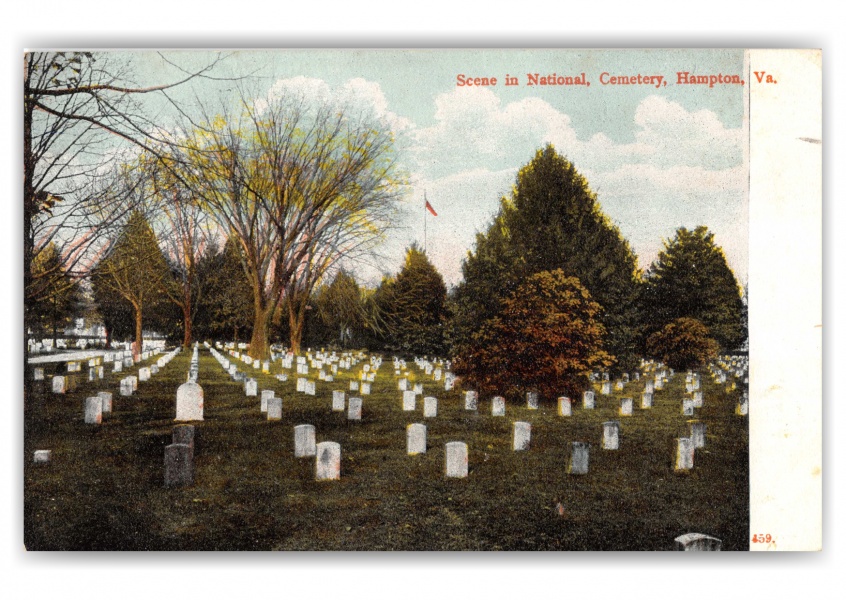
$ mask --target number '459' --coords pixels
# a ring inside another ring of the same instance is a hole
[[[752,538],[752,543],[769,543],[773,541],[772,535],[768,533],[766,534],[754,534]]]

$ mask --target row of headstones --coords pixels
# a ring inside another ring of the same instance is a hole
[[[138,388],[139,382],[145,382],[150,380],[152,376],[158,374],[174,357],[180,353],[182,348],[178,347],[158,359],[155,364],[148,367],[141,367],[138,372],[138,375],[130,375],[120,380],[119,388],[121,396],[131,396]]]

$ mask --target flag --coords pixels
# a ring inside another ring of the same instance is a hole
[[[428,201],[429,200],[425,200],[425,207],[432,215],[436,217],[438,216],[436,212],[432,206]]]

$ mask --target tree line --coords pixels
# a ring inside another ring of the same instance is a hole
[[[91,53],[35,53],[27,55],[25,74],[25,323],[28,331],[52,334],[77,311],[82,298],[96,309],[111,338],[132,339],[140,352],[144,328],[159,330],[183,345],[196,339],[221,338],[249,341],[252,356],[267,357],[274,341],[298,352],[305,344],[451,357],[456,371],[482,389],[505,391],[531,387],[544,391],[581,389],[590,371],[630,372],[647,355],[679,368],[700,365],[720,351],[738,350],[746,338],[746,314],[741,289],[708,228],[679,229],[647,271],[642,273],[628,243],[603,211],[584,176],[549,144],[518,171],[512,194],[501,199],[498,211],[462,264],[462,281],[450,290],[420,247],[408,247],[403,266],[374,289],[362,288],[345,266],[372,252],[386,237],[396,219],[405,184],[392,130],[380,117],[338,102],[279,92],[259,104],[242,92],[240,108],[200,106],[199,118],[187,116],[164,134],[133,100],[138,94],[164,91],[206,74],[207,69],[187,74],[184,80],[151,88],[132,87]],[[121,152],[99,152],[105,136],[116,136],[128,142]]]

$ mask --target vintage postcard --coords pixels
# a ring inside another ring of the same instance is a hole
[[[723,550],[818,550],[822,549],[821,60],[818,50],[670,49],[372,49],[97,51],[49,49],[24,54],[24,544],[27,550]]]

